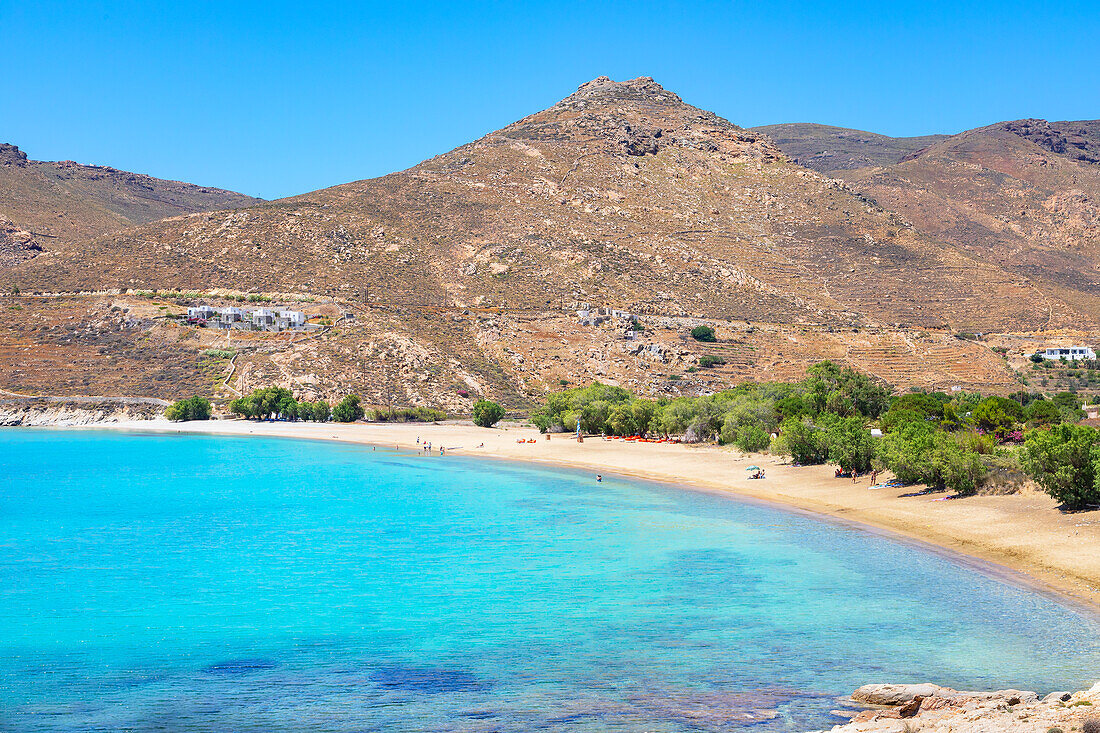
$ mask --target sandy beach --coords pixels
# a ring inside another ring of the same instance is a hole
[[[568,434],[540,435],[536,429],[509,425],[486,430],[469,424],[360,424],[260,423],[236,420],[180,423],[151,420],[85,426],[94,429],[267,436],[331,440],[417,450],[416,439],[431,441],[436,456],[441,445],[452,455],[528,461],[627,476],[768,501],[885,531],[1017,572],[1005,575],[1007,580],[1031,584],[1093,609],[1100,607],[1100,513],[1062,514],[1051,498],[1038,492],[948,500],[945,493],[913,495],[913,489],[870,489],[868,480],[835,479],[830,466],[793,467],[777,456],[743,454],[735,449],[715,446],[639,443],[588,437],[581,444]],[[745,467],[756,464],[766,469],[766,480],[751,480]]]

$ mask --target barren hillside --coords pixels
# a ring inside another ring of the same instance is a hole
[[[912,137],[891,137],[866,131],[809,123],[784,123],[750,128],[766,135],[795,162],[823,173],[874,166],[882,166],[894,164],[932,144],[948,137],[947,135],[931,135]]]
[[[268,293],[287,301],[324,303],[344,316],[323,336],[244,344],[228,385],[239,389],[273,382],[328,396],[354,388],[375,402],[398,401],[460,409],[480,393],[520,404],[566,382],[606,379],[653,393],[697,392],[721,388],[738,379],[792,377],[818,358],[833,357],[900,384],[980,386],[1008,390],[1019,378],[997,352],[952,338],[957,331],[1034,333],[1051,328],[1095,329],[1100,312],[1088,287],[1051,289],[1051,277],[962,244],[880,196],[858,170],[847,184],[796,164],[766,137],[692,106],[647,77],[618,83],[601,76],[556,105],[405,171],[237,210],[177,216],[78,242],[40,241],[43,252],[12,266],[0,283],[20,291],[22,347],[5,358],[30,359],[38,342],[59,355],[47,370],[64,370],[64,353],[80,339],[32,323],[87,321],[86,336],[98,344],[103,308],[149,309],[155,300],[126,290],[183,290],[195,295],[159,299],[177,310],[188,302],[218,302],[221,293]],[[202,349],[215,337],[168,321],[140,320],[131,337],[181,345],[173,357],[195,373]],[[639,315],[644,332],[625,331],[626,322],[585,323],[575,312],[609,307]],[[27,298],[28,292],[101,291],[47,316],[51,298]],[[719,327],[719,343],[709,347],[685,338],[687,329],[703,321]],[[30,389],[49,390],[49,381],[27,361],[14,369]],[[713,369],[697,368],[704,353],[726,360]],[[164,382],[158,397],[179,392]],[[125,383],[118,374],[100,383]]]
[[[0,143],[0,216],[5,217],[23,230],[31,232],[40,242],[54,239],[69,243],[170,216],[207,210],[235,208],[257,203],[258,199],[219,189],[160,179],[103,166],[83,165],[71,161],[51,162],[31,160],[14,145]]]
[[[905,217],[919,231],[955,246],[961,251],[1029,280],[1042,293],[1069,305],[1094,321],[1100,312],[1100,122],[1047,122],[1040,120],[1020,120],[968,131],[935,144],[908,160],[890,166],[842,172],[849,185]]]

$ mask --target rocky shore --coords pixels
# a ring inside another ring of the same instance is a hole
[[[1084,692],[1052,692],[1042,697],[1031,691],[1007,690],[992,692],[959,691],[929,683],[921,684],[872,684],[861,687],[852,694],[852,702],[868,707],[847,724],[834,727],[831,733],[1013,733],[1100,733],[1100,682]]]
[[[118,398],[80,397],[67,398],[45,397],[19,397],[0,399],[0,426],[6,427],[17,426],[35,427],[78,426],[127,422],[138,420],[151,420],[161,415],[168,402],[146,398]]]

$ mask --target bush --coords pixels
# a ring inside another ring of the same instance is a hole
[[[1086,426],[1059,424],[1047,430],[1043,429],[1035,430],[1028,434],[1021,452],[1021,461],[1028,474],[1051,496],[1069,509],[1077,509],[1100,502],[1100,431]]]
[[[505,413],[504,407],[494,402],[487,400],[480,400],[473,406],[473,420],[476,425],[487,428],[491,427],[502,419]]]
[[[447,412],[427,407],[418,406],[409,408],[396,408],[388,410],[376,410],[371,413],[370,419],[381,422],[434,422],[447,419]]]
[[[348,395],[341,400],[332,411],[332,418],[338,422],[348,423],[354,422],[364,417],[364,410],[361,405],[359,395]]]
[[[695,340],[703,342],[710,342],[712,343],[717,341],[714,330],[711,326],[701,325],[695,327],[691,330],[690,334]]]
[[[698,363],[701,368],[711,368],[715,366],[723,365],[727,362],[723,358],[711,355],[704,355],[699,357]]]
[[[165,417],[171,421],[209,420],[212,413],[212,405],[208,399],[198,396],[193,397],[178,401],[166,408]]]

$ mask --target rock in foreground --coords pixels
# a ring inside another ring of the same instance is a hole
[[[1046,733],[1051,729],[1082,730],[1085,722],[1093,718],[1100,722],[1100,682],[1089,690],[1073,693],[1055,691],[1042,698],[1030,691],[1004,690],[993,692],[977,692],[961,691],[928,683],[920,684],[882,684],[866,685],[853,692],[852,700],[873,707],[856,715],[851,723],[833,728],[833,733],[899,733],[903,731],[921,731],[925,733]]]

